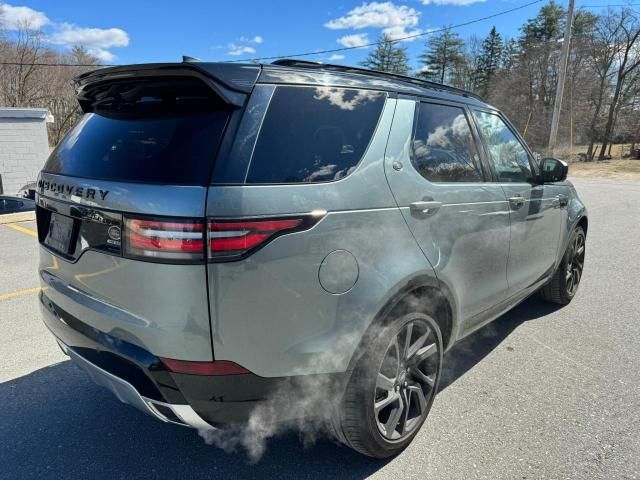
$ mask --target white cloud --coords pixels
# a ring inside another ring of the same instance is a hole
[[[51,43],[68,47],[79,45],[87,48],[88,52],[104,62],[110,62],[115,59],[115,55],[107,49],[114,47],[126,47],[129,43],[129,36],[124,30],[117,28],[110,28],[106,29],[96,28],[84,28],[68,23],[64,23],[57,26],[56,29],[48,39]]]
[[[422,4],[427,5],[433,4],[436,5],[445,5],[464,6],[480,2],[484,2],[487,0],[421,0]]]
[[[245,54],[252,54],[256,52],[255,48],[249,46],[243,45],[238,45],[232,42],[228,44],[228,50],[227,55],[238,56]]]
[[[361,34],[355,34],[347,35],[337,39],[337,43],[345,47],[358,47],[366,45],[370,43],[368,36],[365,32]]]
[[[390,1],[386,2],[375,2],[365,3],[351,10],[344,16],[331,20],[324,25],[331,30],[351,29],[378,28],[393,39],[404,37],[421,33],[421,30],[417,29],[421,13],[413,8],[403,5],[396,5]]]
[[[227,43],[227,55],[235,56],[239,56],[245,54],[252,54],[256,53],[256,49],[252,45],[257,45],[262,44],[264,40],[262,36],[257,35],[253,37],[248,37],[242,36],[237,39],[238,43],[234,42]]]
[[[101,48],[122,47],[129,45],[129,37],[127,33],[121,29],[117,28],[110,28],[106,29],[96,28],[82,28],[72,24],[64,23],[51,35],[50,40],[53,43],[70,46],[77,45],[81,45],[87,47]]]
[[[253,37],[253,38],[241,36],[238,40],[241,42],[247,43],[262,44],[263,42],[263,37],[257,35]]]
[[[329,61],[336,61],[343,60],[345,59],[345,55],[337,54],[333,54],[329,57]]]
[[[0,4],[0,26],[1,26],[8,30],[14,30],[21,27],[26,26],[32,29],[38,29],[51,22],[43,12],[37,11],[25,6],[14,6],[4,3],[6,4]]]

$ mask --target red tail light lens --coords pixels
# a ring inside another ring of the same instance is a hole
[[[208,227],[209,260],[234,260],[245,256],[259,248],[274,238],[280,235],[309,228],[316,221],[310,216],[278,219],[216,220],[209,220]]]
[[[169,220],[126,218],[124,224],[124,252],[126,256],[130,257],[169,262],[202,262],[204,258],[205,247],[204,240],[204,222],[200,220],[173,219]]]

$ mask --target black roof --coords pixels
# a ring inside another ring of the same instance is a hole
[[[298,68],[303,68],[325,71],[363,75],[376,78],[383,78],[404,83],[408,83],[428,89],[441,91],[467,97],[472,97],[481,100],[483,99],[474,93],[458,88],[414,77],[357,67],[298,60],[292,59],[282,59],[274,61],[271,65],[277,65]]]

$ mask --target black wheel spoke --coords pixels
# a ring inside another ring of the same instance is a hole
[[[435,374],[429,375],[425,373],[421,370],[419,368],[415,367],[411,372],[413,378],[419,383],[427,385],[429,388],[433,388],[435,381]]]

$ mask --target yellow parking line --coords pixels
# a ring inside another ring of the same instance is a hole
[[[6,300],[17,297],[30,294],[39,292],[41,290],[46,290],[46,286],[45,288],[37,287],[38,288],[34,288],[28,289],[12,292],[5,294],[0,294],[0,301]]]
[[[14,224],[5,224],[5,226],[9,227],[16,230],[34,237],[37,237],[37,232],[33,230]]]

